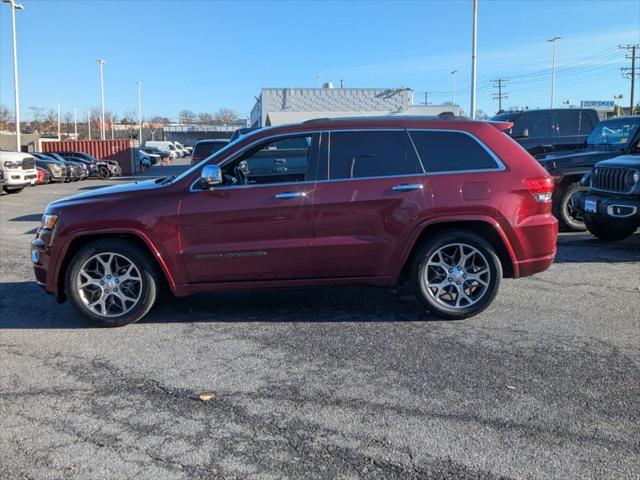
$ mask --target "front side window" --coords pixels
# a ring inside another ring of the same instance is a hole
[[[312,135],[302,135],[283,138],[262,144],[245,153],[235,160],[222,167],[224,181],[226,185],[254,185],[276,183],[294,183],[308,180],[309,158],[312,142]]]
[[[591,145],[609,146],[619,148],[625,147],[627,143],[633,139],[640,125],[640,121],[633,119],[617,119],[598,123],[587,139],[587,143]]]
[[[423,170],[412,148],[404,130],[395,131],[364,131],[334,132],[330,133],[329,148],[328,179],[347,179],[418,174],[422,174]]]
[[[498,169],[499,165],[489,152],[473,137],[462,132],[424,131],[413,130],[409,132],[422,163],[427,173],[442,172],[469,171]]]

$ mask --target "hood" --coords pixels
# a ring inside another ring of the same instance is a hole
[[[47,211],[51,208],[58,208],[73,204],[90,203],[104,199],[109,200],[117,196],[123,196],[143,191],[156,189],[166,187],[158,182],[158,179],[144,181],[104,187],[60,199],[49,204]]]
[[[551,165],[555,168],[579,166],[591,166],[600,161],[615,157],[620,155],[620,152],[611,151],[591,150],[582,150],[558,155],[548,156],[537,160],[544,166]]]
[[[597,166],[611,166],[640,169],[640,155],[623,155],[611,159],[598,162]]]

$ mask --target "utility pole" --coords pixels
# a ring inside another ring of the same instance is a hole
[[[13,47],[13,59],[14,81],[14,92],[16,136],[16,151],[21,152],[20,116],[19,101],[19,91],[18,74],[17,53],[16,26],[16,19],[15,14],[16,10],[20,10],[24,9],[23,5],[12,0],[3,0],[4,3],[10,4],[12,12],[12,25]]]
[[[138,105],[138,109],[139,131],[139,145],[141,148],[142,144],[142,123],[141,98],[141,81],[137,81],[137,87]]]
[[[472,51],[471,74],[471,99],[470,103],[471,113],[471,118],[476,119],[476,71],[477,49],[477,22],[478,0],[472,0],[472,15],[473,19],[472,36]]]
[[[455,100],[456,80],[456,74],[458,71],[454,69],[454,70],[450,72],[452,76],[452,99],[451,101],[454,106],[455,104]]]
[[[555,92],[555,75],[556,53],[556,43],[561,37],[555,36],[547,41],[552,42],[552,67],[551,98],[550,107],[552,110],[554,106]]]
[[[99,66],[100,70],[100,77],[101,99],[101,103],[100,126],[100,139],[105,141],[105,116],[104,93],[104,86],[103,69],[103,65],[107,62],[103,59],[98,59]]]
[[[425,91],[424,94],[424,103],[426,107],[428,104],[428,93],[430,92]]]
[[[502,112],[502,100],[508,98],[507,92],[502,91],[505,84],[509,79],[505,78],[499,78],[491,81],[493,83],[493,87],[498,89],[498,93],[493,95],[493,99],[498,101],[498,113]]]
[[[77,120],[77,108],[78,107],[74,106],[74,130],[75,140],[78,140]]]
[[[91,140],[91,113],[89,109],[87,112],[87,118],[88,136],[88,140]]]
[[[634,93],[635,87],[636,67],[636,61],[638,57],[636,53],[640,47],[639,43],[634,45],[627,45],[623,46],[619,45],[620,49],[630,50],[631,54],[624,57],[631,60],[631,67],[621,68],[622,74],[626,77],[631,79],[630,93],[630,115],[634,115]]]

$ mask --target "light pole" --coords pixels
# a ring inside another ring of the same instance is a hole
[[[561,39],[561,37],[555,36],[547,41],[552,42],[552,72],[551,93],[551,97],[550,108],[554,108],[555,90],[555,70],[556,48],[556,44],[557,40]]]
[[[104,86],[103,69],[103,65],[107,62],[103,59],[98,59],[99,66],[100,70],[100,77],[101,99],[101,104],[100,127],[100,136],[101,140],[105,140],[105,116],[104,93]]]
[[[450,72],[452,76],[452,104],[455,105],[455,95],[456,83],[455,76],[457,72],[457,70],[454,70]]]
[[[14,90],[15,112],[16,136],[16,151],[21,151],[20,124],[19,95],[18,70],[17,59],[16,21],[15,11],[24,9],[23,5],[12,0],[3,0],[4,3],[10,4],[12,12],[12,24],[13,46],[13,58],[14,80]]]
[[[618,115],[619,111],[619,102],[623,97],[622,93],[618,95],[615,95],[613,96],[614,100],[614,115]]]
[[[473,10],[472,44],[471,80],[471,99],[470,103],[471,113],[471,118],[476,119],[476,68],[477,46],[477,22],[478,0],[473,0],[472,8]]]
[[[77,122],[77,108],[78,107],[74,106],[74,138],[77,142],[78,139]]]
[[[138,105],[138,109],[139,131],[139,145],[142,146],[142,121],[141,100],[141,81],[137,81],[137,87]]]
[[[57,102],[57,134],[58,140],[61,140],[61,104],[59,99]]]
[[[91,140],[91,113],[89,109],[87,112],[87,118],[88,136],[88,140]]]

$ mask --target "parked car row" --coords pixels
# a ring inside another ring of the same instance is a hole
[[[122,169],[117,162],[110,160],[99,160],[84,152],[34,152],[26,153],[1,151],[0,156],[0,171],[2,171],[4,181],[1,188],[8,193],[19,193],[25,186],[58,182],[66,182],[79,181],[88,178],[96,178],[103,179],[122,175]]]
[[[191,151],[190,147],[186,147],[176,141],[146,141],[142,150],[155,149],[155,153],[159,154],[162,156],[167,156],[172,159],[181,158],[191,155]]]
[[[599,121],[596,110],[584,109],[555,109],[505,113],[494,116],[491,121],[506,121],[514,123],[507,133],[537,159],[553,178],[555,183],[553,198],[553,212],[564,230],[581,231],[588,229],[582,210],[576,208],[576,195],[586,192],[589,187],[581,182],[582,177],[591,170],[597,162],[623,155],[637,155],[640,151],[640,116],[620,117]]]

